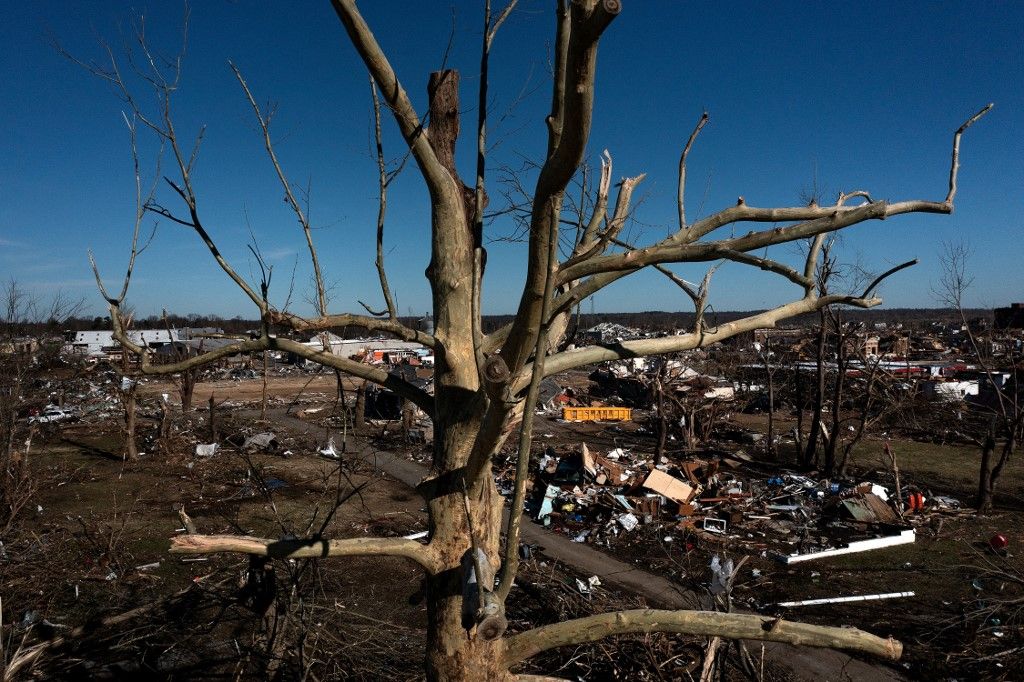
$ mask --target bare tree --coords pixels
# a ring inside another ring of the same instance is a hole
[[[37,428],[23,420],[26,410],[39,407],[51,398],[34,379],[40,378],[47,367],[47,359],[54,357],[61,351],[62,340],[54,340],[41,334],[48,322],[55,321],[59,324],[79,313],[84,306],[84,299],[73,300],[60,291],[48,299],[33,293],[12,277],[0,287],[0,541],[4,538],[37,488],[31,476],[29,458]]]
[[[432,470],[419,487],[429,511],[429,542],[389,538],[275,540],[249,537],[188,535],[176,538],[171,551],[193,553],[236,552],[275,557],[382,555],[406,557],[424,570],[429,623],[425,655],[427,678],[449,680],[512,679],[517,665],[542,651],[619,634],[664,631],[858,649],[891,658],[900,656],[901,644],[852,630],[805,625],[758,616],[709,612],[636,611],[602,614],[505,636],[504,606],[518,571],[520,530],[536,401],[543,377],[598,362],[702,348],[739,334],[837,303],[869,308],[882,302],[873,292],[881,278],[860,292],[819,294],[816,278],[818,256],[824,236],[862,222],[910,213],[948,214],[953,210],[961,134],[991,107],[972,116],[955,134],[948,190],[941,200],[878,201],[863,190],[842,195],[835,204],[768,208],[749,206],[743,199],[700,220],[688,221],[684,207],[687,152],[708,119],[702,116],[685,145],[678,174],[678,225],[662,241],[635,247],[620,239],[641,175],[624,178],[613,189],[611,155],[603,158],[598,193],[587,221],[568,220],[576,231],[567,254],[559,251],[566,193],[581,166],[589,142],[599,39],[623,8],[618,0],[563,0],[556,3],[551,110],[546,119],[547,149],[532,193],[527,231],[527,272],[514,321],[490,334],[483,334],[480,304],[486,261],[482,238],[486,181],[487,85],[490,48],[516,0],[495,14],[485,0],[476,127],[477,160],[474,186],[462,183],[454,153],[460,129],[459,73],[447,69],[429,75],[429,113],[421,117],[354,0],[331,0],[347,36],[372,77],[430,194],[431,253],[426,275],[433,295],[433,334],[405,325],[394,315],[384,277],[380,278],[388,315],[328,313],[324,304],[310,318],[270,304],[266,288],[248,283],[216,247],[203,221],[204,212],[191,176],[202,131],[188,148],[176,129],[171,107],[181,60],[170,60],[171,75],[157,59],[139,60],[156,95],[157,113],[148,114],[121,77],[117,61],[90,69],[111,83],[138,119],[167,147],[173,169],[167,183],[180,210],[150,199],[145,208],[196,232],[220,267],[257,308],[262,323],[259,335],[171,365],[154,364],[146,346],[133,342],[120,322],[120,297],[108,297],[117,340],[138,359],[143,374],[171,374],[241,352],[282,350],[391,390],[422,409],[434,422]],[[711,263],[724,260],[755,266],[796,284],[801,294],[782,306],[713,327],[704,320],[711,273],[700,287],[678,280],[698,311],[694,329],[683,335],[561,349],[572,311],[583,300],[626,276],[650,266],[672,277],[672,263]],[[433,395],[388,372],[274,334],[276,328],[318,332],[355,325],[423,344],[436,356]],[[506,525],[490,462],[518,423],[519,438],[514,493]],[[761,254],[769,247],[808,238],[814,242],[801,271]],[[739,236],[714,236],[742,222],[767,226]],[[317,272],[312,238],[300,215]],[[288,183],[275,161],[274,167],[287,191]]]
[[[986,393],[990,399],[977,407],[989,414],[988,429],[978,441],[981,449],[981,455],[976,504],[978,512],[987,513],[993,510],[995,490],[1006,465],[1024,438],[1024,405],[1020,402],[1022,398],[1018,365],[1012,353],[1006,365],[1008,371],[1003,374],[997,371],[995,360],[982,347],[976,334],[968,322],[962,300],[974,281],[969,269],[970,249],[963,243],[946,243],[940,256],[943,272],[935,292],[939,299],[957,311],[967,338],[970,353],[986,379]]]

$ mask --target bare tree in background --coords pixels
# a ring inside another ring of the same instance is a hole
[[[30,475],[29,459],[36,428],[23,419],[31,408],[40,408],[50,397],[33,381],[42,374],[50,359],[57,357],[61,350],[62,339],[52,339],[38,333],[45,323],[55,322],[59,325],[80,313],[84,306],[84,299],[74,300],[59,291],[47,300],[31,291],[12,278],[0,287],[0,541],[4,538],[31,497],[35,487]]]
[[[563,242],[561,231],[567,191],[580,168],[589,143],[599,41],[622,8],[620,0],[562,0],[556,3],[551,110],[546,119],[547,148],[533,188],[527,231],[527,271],[514,321],[490,334],[483,333],[480,304],[486,263],[483,236],[486,181],[488,62],[497,31],[517,3],[513,0],[497,13],[485,0],[476,108],[460,106],[459,72],[444,69],[428,76],[429,112],[421,118],[384,51],[353,0],[331,0],[342,27],[373,80],[430,195],[431,253],[426,275],[433,296],[433,334],[402,324],[395,312],[377,249],[384,314],[329,313],[324,302],[308,317],[270,304],[266,289],[245,280],[218,249],[204,220],[205,210],[192,179],[202,131],[190,142],[175,128],[172,101],[178,86],[181,59],[155,60],[142,39],[140,66],[158,104],[153,114],[128,87],[116,59],[89,68],[112,85],[135,116],[167,149],[172,173],[166,179],[175,208],[152,197],[144,208],[195,232],[219,266],[260,312],[260,334],[178,363],[155,365],[146,346],[132,342],[121,321],[122,296],[107,296],[116,336],[127,351],[136,354],[142,374],[172,374],[234,354],[268,350],[284,351],[389,389],[422,409],[434,422],[432,470],[419,487],[429,511],[429,542],[389,538],[275,540],[249,537],[189,535],[175,538],[171,551],[191,553],[236,552],[275,557],[386,555],[404,557],[418,564],[424,572],[428,613],[425,671],[430,680],[506,680],[522,662],[544,651],[621,634],[662,631],[849,648],[897,659],[902,645],[850,629],[820,627],[743,614],[643,610],[602,614],[507,635],[504,605],[518,572],[520,530],[536,402],[542,378],[592,363],[702,348],[745,332],[835,304],[871,307],[882,301],[873,293],[881,277],[862,291],[819,294],[816,277],[820,246],[828,234],[863,222],[912,213],[948,214],[953,211],[961,133],[991,108],[983,108],[955,132],[949,186],[940,200],[885,201],[861,191],[842,194],[835,204],[759,208],[740,200],[699,220],[688,220],[685,209],[686,157],[708,117],[701,116],[679,157],[677,224],[663,240],[639,247],[621,237],[641,174],[612,183],[612,156],[602,158],[598,194],[585,221],[568,219],[575,233]],[[671,263],[715,263],[724,259],[772,272],[795,285],[799,294],[782,306],[714,327],[705,321],[710,275],[700,287],[678,280],[697,311],[694,329],[680,335],[561,350],[572,311],[582,301],[624,277],[651,267],[673,278]],[[424,344],[436,355],[433,395],[385,371],[276,335],[277,328],[318,333],[350,325]],[[518,454],[514,492],[507,524],[491,471],[491,460],[518,425]],[[477,156],[472,184],[465,184],[456,167],[455,150],[464,110],[474,111]],[[809,238],[813,244],[800,270],[766,256],[769,247]],[[299,214],[320,292],[323,281],[308,225]],[[264,129],[267,151],[287,194],[289,186]],[[294,197],[287,202],[301,215]]]
[[[957,311],[967,338],[973,362],[977,363],[986,378],[987,394],[991,399],[982,408],[990,413],[988,430],[980,440],[981,456],[976,503],[979,512],[988,513],[993,510],[995,492],[1000,478],[1006,466],[1024,438],[1024,406],[1021,402],[1020,378],[1017,359],[1012,352],[1006,364],[1006,374],[999,372],[994,360],[982,347],[976,334],[968,323],[962,301],[973,282],[968,266],[971,253],[969,247],[961,243],[946,243],[941,254],[943,273],[936,288],[936,294],[944,303]]]

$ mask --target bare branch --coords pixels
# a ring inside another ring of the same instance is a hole
[[[172,538],[169,552],[179,554],[238,553],[282,559],[357,556],[396,556],[410,559],[432,574],[442,571],[442,564],[434,549],[417,541],[399,538],[357,538],[328,540],[319,538],[274,540],[246,536],[185,534]]]
[[[679,230],[686,230],[685,203],[686,160],[694,142],[697,136],[709,120],[709,115],[705,110],[691,134],[681,154],[679,162],[677,203]]]
[[[841,304],[864,308],[874,307],[881,303],[881,299],[844,295],[831,295],[820,297],[808,296],[764,312],[719,325],[713,329],[683,335],[621,342],[616,344],[597,345],[563,351],[547,359],[545,372],[547,376],[578,367],[599,362],[683,351],[707,346],[732,337],[737,334],[756,329],[774,327],[780,321],[801,314],[815,311],[832,304]],[[512,390],[522,391],[527,385],[522,380]]]
[[[959,167],[960,142],[963,132],[986,114],[994,107],[994,103],[989,103],[966,121],[958,128],[953,137],[952,154],[951,165],[949,179],[949,189],[945,201],[952,211],[954,198],[957,191],[957,178]]]
[[[270,115],[263,115],[247,83],[236,65],[229,61],[229,65],[243,90],[248,101],[253,110],[261,130],[266,151],[284,191],[285,199],[295,214],[303,231],[306,241],[314,271],[314,280],[317,291],[317,312],[321,315],[327,315],[327,304],[325,287],[317,252],[313,242],[309,219],[296,197],[279,161],[274,149],[270,134]]]
[[[842,229],[866,220],[887,218],[891,216],[914,212],[948,214],[954,209],[949,194],[944,201],[911,200],[898,202],[873,201],[867,192],[861,190],[841,195],[834,206],[819,206],[815,203],[802,207],[772,208],[755,208],[742,201],[733,206],[692,224],[687,230],[679,232],[654,245],[620,254],[594,257],[561,270],[559,280],[560,286],[593,274],[629,271],[657,263],[714,260],[723,249],[746,252]],[[724,226],[740,222],[786,222],[802,221],[769,230],[754,231],[740,237],[709,242],[697,242],[700,238]],[[954,136],[954,163],[951,173],[951,187],[954,191],[960,137],[966,128],[986,113],[990,107],[986,107],[966,122]],[[591,293],[618,278],[611,277],[587,286]],[[845,202],[852,198],[864,198],[867,202],[856,206],[846,206]]]
[[[332,4],[352,43],[372,75],[393,114],[401,132],[415,159],[426,182],[433,192],[452,200],[452,195],[456,190],[447,171],[439,161],[427,138],[428,134],[421,123],[405,91],[388,60],[359,11],[354,0],[332,0]]]
[[[601,165],[601,173],[597,197],[593,211],[576,248],[576,253],[582,254],[588,252],[596,238],[601,224],[606,219],[608,201],[610,193],[612,166],[612,158],[607,149],[602,152]]]
[[[696,304],[698,301],[698,292],[694,285],[676,274],[664,265],[659,264],[653,266],[655,270],[664,275],[674,284],[684,291],[691,300]],[[630,243],[616,238],[611,240],[612,243],[630,250],[637,248]]]
[[[510,0],[503,10],[499,14],[497,18],[492,22],[485,22],[487,39],[487,43],[486,47],[489,49],[499,29],[517,5],[518,0]],[[489,15],[489,7],[488,12]]]
[[[523,419],[518,447],[513,499],[506,531],[506,543],[504,559],[497,592],[502,602],[506,600],[514,582],[518,570],[520,526],[526,495],[526,489],[533,438],[533,426],[538,398],[545,369],[545,361],[548,351],[548,338],[552,320],[550,308],[552,302],[557,261],[558,235],[559,220],[550,220],[551,233],[548,240],[547,269],[545,274],[543,300],[541,312],[541,327],[537,336],[529,387],[523,409]]]
[[[893,267],[876,277],[864,290],[860,297],[865,299],[869,297],[873,291],[882,281],[895,273],[918,264],[918,260],[916,258]]]
[[[370,79],[370,88],[374,114],[375,149],[377,158],[379,199],[376,238],[376,267],[383,297],[386,305],[386,313],[392,321],[397,319],[397,311],[389,285],[384,264],[384,253],[383,242],[387,201],[387,189],[390,179],[387,172],[383,148],[380,104],[375,83],[371,74]],[[375,313],[364,305],[370,314],[383,315],[384,311],[380,313]],[[320,313],[325,314],[326,310]]]
[[[899,660],[904,646],[893,638],[881,638],[854,628],[821,626],[787,621],[766,616],[715,612],[638,609],[603,614],[551,624],[510,637],[507,641],[504,663],[510,667],[545,651],[562,646],[598,641],[612,635],[658,632],[669,632],[701,636],[717,636],[725,638],[784,642],[798,645],[824,647],[863,652],[889,660]]]
[[[736,262],[755,266],[763,270],[776,273],[805,288],[813,285],[813,279],[799,273],[790,267],[776,261],[729,249],[723,249],[717,253],[722,258]]]
[[[431,335],[421,331],[410,328],[394,320],[346,313],[322,316],[313,318],[304,318],[294,314],[283,311],[271,310],[268,314],[269,320],[275,324],[282,324],[295,331],[323,331],[343,328],[349,326],[361,326],[373,331],[386,332],[402,340],[418,342],[430,348],[435,348],[437,340]]]
[[[604,214],[604,207],[600,205],[601,200],[599,194],[599,206],[586,230],[585,237],[588,243],[582,241],[577,251],[587,246],[587,250],[574,256],[563,264],[563,268],[571,267],[575,263],[584,261],[596,255],[604,252],[610,242],[615,240],[625,225],[629,214],[632,195],[637,185],[645,179],[646,173],[638,176],[623,178],[620,184],[616,205],[613,215],[607,226],[594,243],[591,227],[597,220],[598,212]],[[608,157],[609,163],[608,169],[610,174],[610,157]],[[602,189],[604,181],[604,172],[602,178]]]
[[[549,152],[538,177],[532,207],[526,281],[512,330],[503,348],[503,355],[513,372],[517,372],[525,363],[534,346],[539,327],[545,278],[546,257],[551,230],[548,221],[557,221],[565,188],[578,168],[589,137],[595,91],[595,77],[598,39],[622,7],[617,0],[604,0],[588,7],[581,3],[572,3],[569,8],[569,27],[564,27],[564,19],[559,18],[559,31],[568,30],[564,67],[558,66],[554,88],[554,103],[549,122]]]
[[[813,289],[813,282],[817,268],[817,261],[826,237],[826,233],[822,233],[815,236],[810,245],[807,257],[805,264],[804,277],[812,282],[811,286],[806,289],[809,294]]]

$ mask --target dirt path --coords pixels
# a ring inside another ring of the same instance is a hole
[[[563,536],[548,532],[525,516],[521,525],[523,543],[540,546],[545,554],[586,574],[599,576],[602,582],[609,583],[643,597],[656,606],[683,609],[700,608],[701,597],[667,579],[618,560],[581,543],[575,543]],[[768,659],[792,671],[794,679],[814,682],[840,680],[893,681],[906,679],[893,669],[859,660],[839,651],[766,643],[765,648]],[[390,452],[374,450],[359,439],[353,439],[346,455],[358,457],[398,480],[414,488],[428,473],[427,467]],[[267,418],[286,430],[322,435],[322,428],[286,414],[285,410],[269,410]],[[760,642],[751,642],[752,652],[760,648]]]

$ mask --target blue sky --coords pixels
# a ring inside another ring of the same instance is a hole
[[[706,3],[624,0],[624,10],[605,35],[598,60],[597,102],[588,161],[610,149],[616,178],[647,172],[630,236],[641,243],[662,237],[673,224],[677,155],[703,109],[712,116],[689,159],[688,212],[692,218],[732,204],[740,194],[752,205],[795,205],[815,182],[831,197],[839,190],[867,189],[878,199],[940,199],[945,196],[952,132],[966,117],[991,100],[997,108],[964,136],[958,203],[954,216],[907,216],[858,226],[843,233],[842,255],[877,271],[917,256],[922,263],[883,285],[886,306],[933,307],[942,241],[967,241],[973,250],[971,305],[990,306],[1024,299],[1022,223],[1024,212],[1024,3]],[[283,301],[294,266],[297,300],[310,288],[303,239],[267,161],[247,104],[226,63],[231,58],[243,71],[258,100],[278,103],[273,129],[282,163],[295,183],[310,186],[316,239],[337,310],[358,310],[357,299],[381,303],[372,261],[377,198],[367,75],[328,4],[205,0],[193,3],[185,70],[176,105],[178,130],[186,138],[208,125],[196,176],[203,221],[224,253],[243,275],[252,272],[247,221],[276,269],[272,296]],[[36,2],[8,5],[0,32],[0,98],[0,272],[41,293],[61,289],[87,298],[95,315],[103,311],[85,256],[93,248],[103,273],[114,282],[124,270],[133,213],[131,161],[121,104],[110,88],[56,54],[49,35],[84,59],[100,59],[99,37],[119,46],[138,12],[145,14],[149,42],[167,54],[179,47],[182,7],[175,2]],[[554,20],[549,1],[525,0],[498,35],[492,55],[491,169],[520,167],[523,159],[539,159],[545,144],[543,119],[549,105],[548,57]],[[362,2],[362,10],[421,111],[428,72],[440,67],[454,16],[456,32],[447,64],[462,71],[466,132],[475,120],[480,3]],[[251,316],[253,310],[218,269],[193,233],[163,220],[149,249],[140,257],[130,300],[142,314],[173,312]],[[386,239],[387,264],[401,313],[428,311],[430,296],[423,273],[429,257],[429,220],[425,191],[411,164],[391,188]],[[798,295],[791,283],[729,264],[714,276],[711,301],[718,310],[767,308]],[[663,277],[643,272],[596,295],[597,311],[688,310],[689,301]],[[522,245],[490,243],[485,312],[513,312],[523,276]],[[462,175],[473,177],[471,133],[459,149]],[[401,140],[391,124],[384,129],[388,157],[401,156]],[[512,225],[500,221],[487,229],[490,240],[511,234]],[[142,140],[144,171],[153,172],[153,144]],[[501,205],[502,187],[491,172],[491,209]],[[679,274],[699,281],[703,269],[680,265]],[[792,261],[795,250],[783,246],[772,255]]]

